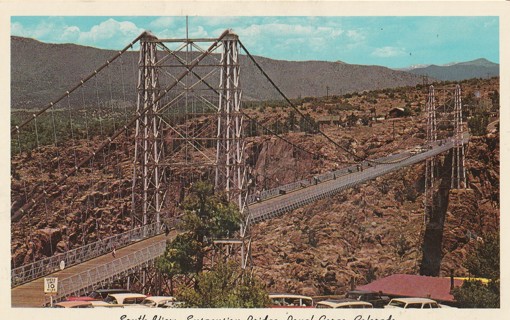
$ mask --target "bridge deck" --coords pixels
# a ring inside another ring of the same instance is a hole
[[[142,249],[156,243],[165,242],[167,238],[163,234],[137,242],[131,245],[116,250],[116,258],[114,258],[110,253],[90,260],[75,266],[70,267],[60,271],[51,274],[45,277],[57,277],[61,280],[86,271],[100,265],[104,265],[116,259],[119,259]],[[46,303],[47,299],[43,291],[44,287],[44,278],[40,278],[33,281],[11,289],[11,307],[41,307]],[[175,233],[171,233],[168,237],[172,237]]]
[[[405,152],[401,154],[404,158],[398,162],[372,166],[361,171],[336,177],[332,180],[327,181],[282,195],[259,203],[250,204],[251,222],[256,223],[290,211],[306,204],[331,195],[345,189],[399,169],[399,168],[417,163],[452,148],[452,141],[441,145],[437,145],[431,150],[413,156]],[[167,238],[162,234],[133,244],[117,250],[117,256],[115,260],[110,253],[98,257],[49,275],[60,279],[66,279],[69,292],[76,292],[76,288],[83,288],[94,283],[106,273],[122,273],[127,269],[122,269],[124,261],[132,266],[155,258],[164,251],[164,244]],[[45,304],[47,300],[43,292],[43,277],[11,289],[12,307],[39,307]],[[177,234],[174,230],[168,237],[173,237]],[[145,254],[148,248],[152,249],[150,254]],[[137,257],[136,261],[131,262],[133,256]],[[84,271],[88,275],[81,276]],[[84,277],[85,281],[81,282]]]

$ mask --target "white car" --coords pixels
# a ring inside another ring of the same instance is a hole
[[[308,296],[292,294],[287,294],[283,293],[281,294],[269,294],[269,298],[271,302],[271,308],[311,308],[313,307],[313,299]]]
[[[435,301],[430,299],[424,298],[394,298],[383,308],[393,308],[416,309],[431,309],[440,308],[439,304]]]
[[[109,308],[122,308],[125,306],[117,304],[113,304],[102,301],[91,301],[92,307],[95,308],[102,308],[100,307]]]
[[[141,303],[141,305],[148,307],[154,308],[155,307],[167,308],[176,307],[180,305],[181,303],[177,301],[175,297],[169,296],[152,296],[144,299]]]
[[[369,308],[373,308],[372,304],[368,302],[355,300],[351,299],[342,299],[340,300],[328,300],[322,301],[317,303],[316,308],[351,308],[360,309]]]
[[[104,301],[111,304],[125,305],[133,305],[140,304],[147,296],[142,294],[134,293],[118,293],[116,294],[109,294],[105,299]]]

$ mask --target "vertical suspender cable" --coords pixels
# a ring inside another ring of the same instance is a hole
[[[114,61],[130,48],[142,37],[147,33],[143,32],[137,37],[129,44],[120,51],[113,57],[101,66],[88,76],[82,80],[76,85],[68,91],[70,94],[80,87],[86,82],[97,75],[101,71],[112,62]],[[55,105],[59,102],[66,97],[67,93],[64,94],[54,101],[48,104],[47,106],[35,113],[33,118],[28,119],[19,125],[11,129],[11,134],[20,129],[24,127],[28,124],[35,118],[45,112],[54,105]]]

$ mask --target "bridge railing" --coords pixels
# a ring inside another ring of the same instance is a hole
[[[115,248],[119,248],[140,240],[157,235],[163,230],[155,223],[133,229],[121,234],[115,235],[74,249],[43,259],[34,262],[26,265],[15,268],[11,270],[11,287],[15,287],[59,270],[62,260],[66,267],[78,264],[91,259],[110,252]]]
[[[453,145],[451,141],[445,141],[431,149],[421,153],[412,156],[405,152],[379,159],[380,160],[384,159],[389,163],[385,164],[373,164],[367,169],[355,174],[350,174],[343,177],[337,181],[332,181],[318,185],[309,189],[305,192],[297,193],[293,196],[284,198],[279,201],[270,203],[262,203],[256,208],[250,210],[250,218],[252,223],[256,223],[278,216],[315,201],[321,199],[328,197],[336,193],[375,178],[397,170],[405,166],[412,165],[450,149]],[[402,160],[396,161],[390,162],[393,160]]]
[[[249,195],[247,199],[249,205],[257,202],[266,200],[274,197],[310,186],[319,183],[335,179],[338,177],[358,171],[357,165],[351,165],[351,166],[328,172],[317,175],[311,178],[298,181],[271,189],[261,191],[258,195],[256,194]],[[400,153],[375,159],[378,162],[387,162],[396,161],[408,156],[407,152]],[[363,162],[362,164],[364,168],[368,167],[370,162]]]
[[[92,290],[99,284],[106,281],[111,281],[118,278],[129,275],[150,263],[163,254],[166,247],[166,242],[162,241],[151,245],[105,264],[95,267],[83,272],[61,280],[59,278],[58,289],[58,294],[53,297],[54,301],[59,301],[71,296],[78,296],[83,295]],[[49,297],[47,301],[49,304]]]

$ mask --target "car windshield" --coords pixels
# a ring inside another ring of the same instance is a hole
[[[352,299],[359,300],[359,299],[361,296],[361,294],[355,293],[348,293],[347,296],[347,298]]]
[[[392,300],[389,304],[391,306],[399,307],[400,308],[404,308],[406,304],[405,302],[400,301],[396,300]]]
[[[141,304],[143,305],[150,306],[154,306],[156,303],[153,301],[149,299],[144,299]]]
[[[118,304],[118,303],[115,297],[111,296],[107,296],[104,300],[106,302],[112,304]]]

